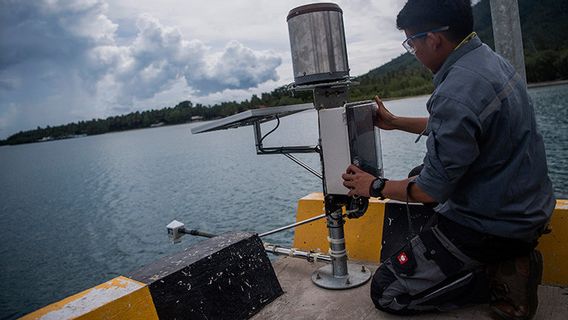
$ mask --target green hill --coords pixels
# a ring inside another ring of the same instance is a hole
[[[421,65],[419,61],[413,56],[407,53],[396,58],[384,65],[356,78],[361,84],[350,89],[350,98],[355,101],[371,99],[374,95],[378,95],[384,98],[392,98],[410,96],[430,93],[433,91],[432,74],[428,69]]]
[[[523,37],[523,43],[526,56],[542,50],[560,50],[568,48],[568,38],[565,33],[568,28],[568,1],[562,0],[541,0],[537,1],[531,0],[519,0],[519,8]],[[483,41],[493,47],[493,34],[491,26],[491,20],[489,0],[484,0],[474,6],[475,28]]]
[[[527,81],[530,83],[568,79],[568,37],[565,32],[568,28],[568,1],[548,0],[519,0],[519,12],[523,37],[523,44],[525,55],[525,61],[527,73]],[[483,0],[474,7],[475,27],[481,39],[489,45],[494,48],[493,33],[491,26],[491,20],[489,0]]]
[[[284,86],[259,96],[254,95],[248,100],[240,102],[226,102],[210,106],[184,101],[173,107],[132,113],[125,115],[87,121],[20,132],[0,141],[0,145],[25,143],[73,137],[80,135],[90,135],[116,131],[151,127],[156,124],[176,124],[190,122],[194,116],[206,120],[228,116],[245,110],[266,106],[286,105],[311,101],[311,93],[305,92],[291,94]],[[568,79],[568,37],[565,32],[568,28],[568,0],[519,0],[519,7],[523,36],[528,83]],[[386,64],[357,77],[360,85],[352,88],[350,94],[353,101],[370,99],[377,94],[384,98],[401,97],[431,93],[433,89],[431,72],[424,67],[411,55],[407,53],[396,58]],[[493,47],[493,36],[489,0],[483,0],[473,7],[474,15],[474,27],[482,41]]]
[[[548,0],[535,1],[531,0],[519,0],[519,13],[521,21],[527,73],[527,81],[530,83],[568,79],[568,36],[564,33],[568,28],[568,1]],[[375,94],[388,98],[430,93],[434,89],[431,82],[432,74],[411,55],[405,53],[386,64],[358,77],[361,85],[352,91],[352,100],[370,99]],[[483,0],[473,7],[474,15],[474,29],[482,41],[494,48],[493,34],[489,0]]]

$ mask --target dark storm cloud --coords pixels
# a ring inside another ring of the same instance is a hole
[[[117,108],[129,109],[138,101],[151,98],[169,89],[181,79],[195,95],[206,95],[228,89],[244,89],[253,88],[266,81],[278,79],[275,69],[281,64],[281,60],[276,54],[251,50],[235,40],[228,43],[223,52],[214,52],[201,40],[188,40],[175,28],[164,26],[161,22],[149,15],[141,15],[136,22],[137,35],[132,39],[123,39],[118,43],[116,33],[118,26],[106,15],[107,5],[103,0],[81,1],[24,1],[0,0],[0,128],[32,127],[44,123],[59,123],[108,113]]]

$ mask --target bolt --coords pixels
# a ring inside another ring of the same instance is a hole
[[[316,280],[320,280],[321,278],[319,274],[320,273],[316,273]]]
[[[364,273],[366,272],[365,266],[361,266],[361,272]]]
[[[349,279],[350,278],[347,278],[345,283],[346,285],[350,285],[351,283]]]

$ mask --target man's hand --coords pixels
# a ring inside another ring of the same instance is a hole
[[[354,165],[350,165],[347,169],[345,174],[342,175],[343,181],[344,179],[343,185],[350,189],[348,196],[356,195],[366,197],[370,197],[369,193],[371,184],[377,178],[372,175],[362,170]]]
[[[375,122],[374,125],[384,130],[392,130],[396,129],[411,133],[419,134],[423,134],[427,126],[428,121],[428,117],[401,117],[394,115],[388,110],[385,107],[383,103],[379,97],[376,95],[374,99],[378,106],[375,118]]]
[[[397,118],[397,117],[388,111],[384,105],[381,99],[377,96],[375,96],[374,99],[378,106],[377,111],[375,122],[375,126],[385,130],[389,130],[398,129],[394,122]]]

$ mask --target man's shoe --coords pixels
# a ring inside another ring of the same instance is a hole
[[[533,250],[529,255],[519,257],[509,260],[503,261],[489,269],[491,281],[491,307],[493,311],[503,319],[522,320],[532,319],[536,312],[538,305],[538,287],[542,279],[543,261],[541,253],[537,250]]]

